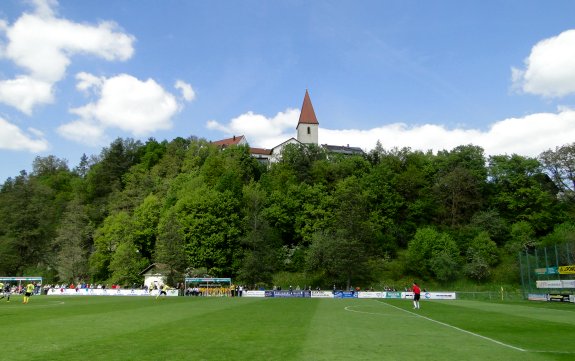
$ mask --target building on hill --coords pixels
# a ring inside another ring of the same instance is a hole
[[[159,264],[153,263],[147,267],[139,273],[140,276],[144,276],[144,286],[151,290],[157,288],[161,285],[166,284],[167,278],[166,276],[167,272],[167,266],[163,264]]]
[[[297,138],[291,138],[270,149],[250,147],[250,154],[264,164],[268,164],[277,162],[281,159],[281,155],[285,146],[289,144],[301,144],[303,145],[314,144],[319,146],[318,138],[319,130],[319,124],[307,88],[306,90],[298,122],[296,128],[297,134]],[[365,154],[361,148],[357,147],[350,147],[349,144],[345,146],[322,144],[321,147],[325,149],[328,153],[334,153],[346,155],[361,155]],[[223,148],[234,145],[244,145],[249,144],[243,135],[237,136],[212,142]]]
[[[299,120],[296,128],[297,132],[297,140],[304,144],[314,144],[318,145],[318,139],[319,123],[317,120],[313,106],[310,99],[308,92],[306,88],[306,91],[300,114]]]
[[[365,153],[361,148],[357,147],[350,147],[349,144],[346,146],[342,146],[323,144],[322,147],[323,148],[329,153],[335,153],[347,155],[364,155]]]
[[[239,136],[233,136],[233,137],[220,140],[214,142],[212,143],[222,148],[225,148],[234,145],[239,145],[239,146],[248,144],[246,139],[243,135]]]

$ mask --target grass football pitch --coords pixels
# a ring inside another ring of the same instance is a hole
[[[575,360],[575,304],[522,302],[506,303],[459,300],[455,301],[421,301],[421,310],[413,310],[410,300],[358,299],[294,299],[174,297],[157,300],[153,297],[53,296],[34,296],[26,306],[20,296],[13,296],[10,303],[0,300],[0,359],[11,360],[305,360]]]

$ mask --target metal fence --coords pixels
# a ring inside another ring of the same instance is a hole
[[[571,280],[575,280],[575,272],[566,269],[566,266],[571,266],[575,265],[575,243],[566,243],[545,247],[537,248],[533,250],[519,253],[519,260],[523,295],[525,299],[529,293],[567,293],[572,294],[574,290],[570,285],[566,286],[566,281],[562,287],[560,281]]]
[[[492,301],[519,301],[524,299],[523,291],[519,290],[503,290],[501,291],[494,291],[472,292],[457,292],[457,299],[464,300]]]

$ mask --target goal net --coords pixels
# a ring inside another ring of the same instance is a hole
[[[214,296],[218,297],[231,296],[231,278],[185,278],[185,295],[190,296]]]
[[[4,292],[4,290],[7,285],[11,286],[11,292],[19,293],[25,288],[28,283],[32,283],[35,284],[34,294],[39,295],[41,294],[43,277],[0,277],[0,283],[5,284],[1,292]]]

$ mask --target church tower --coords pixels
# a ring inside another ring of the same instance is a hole
[[[319,124],[316,117],[307,89],[306,91],[297,127],[296,126],[297,134],[297,140],[304,144],[314,144],[318,145],[318,136]]]

